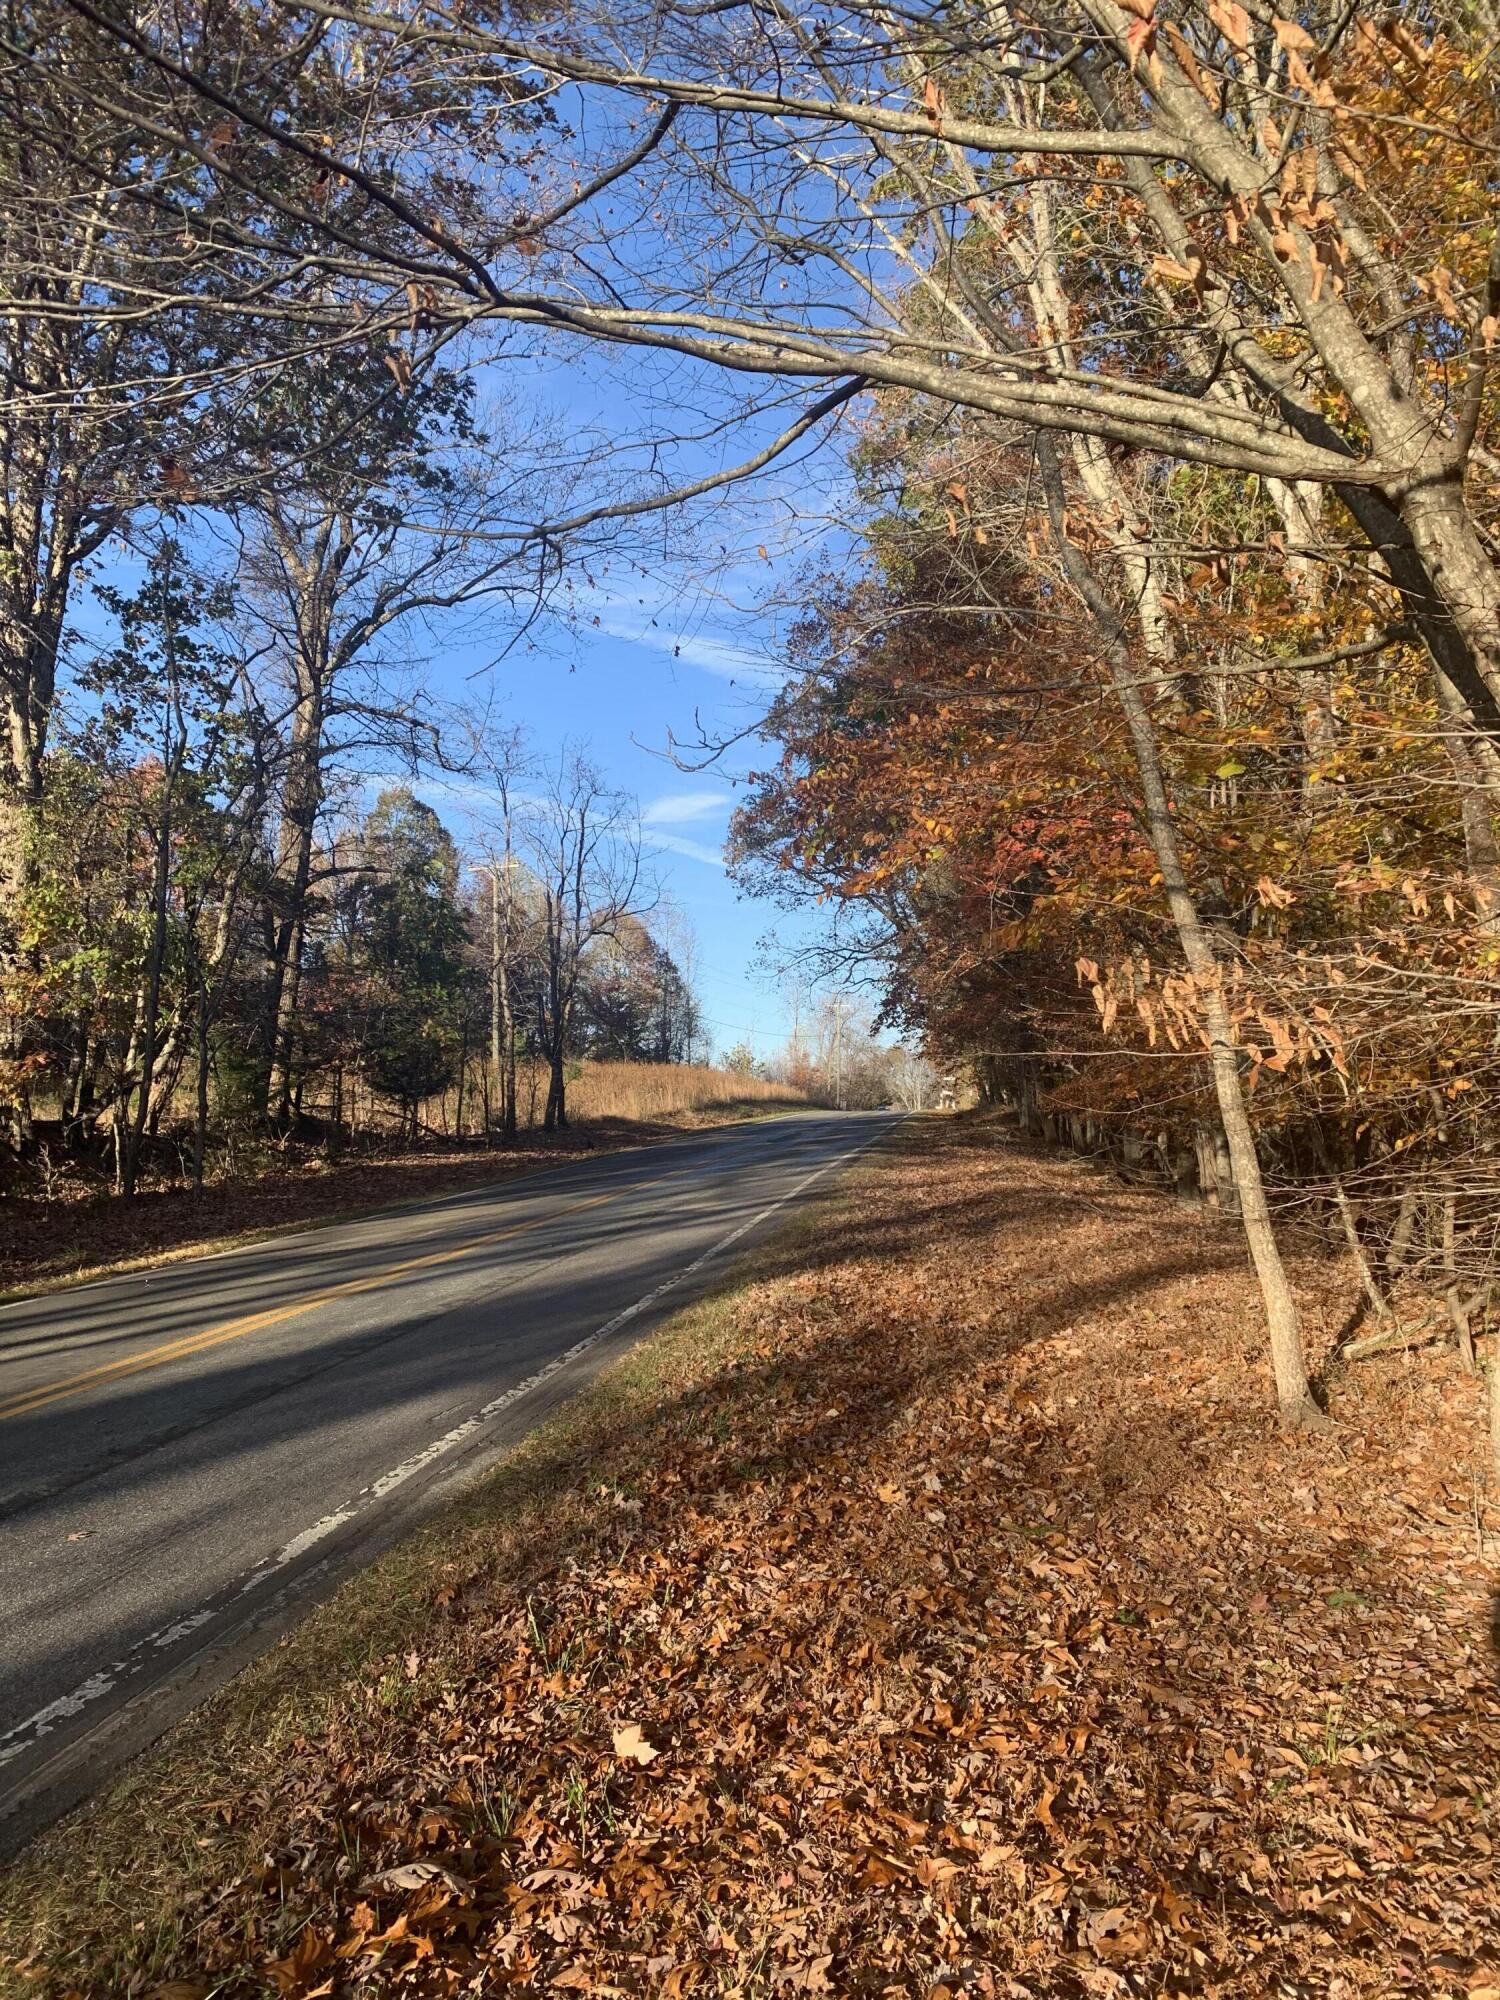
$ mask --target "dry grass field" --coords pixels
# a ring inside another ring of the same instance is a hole
[[[648,1121],[685,1114],[742,1109],[753,1111],[795,1107],[807,1102],[803,1093],[789,1086],[705,1065],[616,1063],[585,1064],[568,1092],[570,1118],[583,1124],[612,1119]]]

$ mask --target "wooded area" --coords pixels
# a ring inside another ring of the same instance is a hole
[[[16,901],[18,958],[9,983],[16,1154],[61,1175],[69,1161],[110,1160],[117,1193],[132,1195],[146,1167],[203,1185],[210,1134],[219,1172],[233,1169],[235,1151],[267,1133],[317,1139],[329,1150],[364,1132],[416,1143],[424,1128],[506,1144],[524,1127],[566,1128],[568,1079],[584,1062],[689,1063],[702,1047],[696,1002],[674,955],[645,920],[651,899],[628,806],[578,760],[505,819],[494,854],[463,855],[436,812],[403,786],[381,790],[369,809],[324,810],[338,767],[320,752],[315,810],[288,832],[283,749],[296,738],[267,723],[248,680],[187,685],[195,642],[181,625],[159,643],[171,662],[154,685],[148,678],[149,645],[128,618],[129,652],[98,683],[103,717],[58,733],[45,767],[48,801],[34,823]]]
[[[749,475],[843,422],[855,435],[858,555],[808,588],[795,682],[771,719],[783,755],[739,823],[745,879],[831,897],[859,913],[843,948],[889,978],[890,1013],[1024,1115],[1235,1205],[1260,1281],[1283,1420],[1319,1422],[1277,1232],[1297,1216],[1328,1219],[1358,1259],[1378,1322],[1403,1284],[1440,1297],[1466,1360],[1490,1322],[1500,1204],[1494,1157],[1500,592],[1493,429],[1500,258],[1494,226],[1496,16],[1489,0],[1418,9],[1168,0],[916,9],[574,5],[515,14],[486,6],[208,3],[169,13],[55,0],[13,12],[4,58],[5,548],[0,598],[6,728],[6,1085],[18,1138],[44,1084],[70,1115],[111,1095],[121,1186],[152,1122],[156,1069],[201,1078],[218,1022],[257,1017],[249,1101],[285,1119],[312,1065],[372,1061],[408,1115],[438,1057],[404,1002],[366,998],[324,1031],[360,967],[340,958],[340,899],[381,979],[441,977],[443,847],[411,805],[350,836],[398,855],[421,904],[367,866],[315,897],[336,760],[375,742],[417,756],[436,725],[396,673],[389,639],[436,606],[487,602],[519,620],[630,523]],[[492,422],[476,391],[528,352],[636,355],[646,472]],[[531,1008],[557,1119],[580,943],[597,918],[579,871],[614,831],[566,780],[538,889],[543,962]],[[140,592],[110,604],[119,642],[92,650],[75,618],[84,574],[114,537],[143,555]],[[134,887],[106,940],[76,932],[111,819],[127,824]],[[736,444],[705,470],[654,446],[694,436],[688,384]],[[181,556],[190,521],[232,541],[234,564],[203,578]],[[597,907],[622,913],[632,897],[615,855]],[[246,1005],[240,936],[254,931],[257,993]]]

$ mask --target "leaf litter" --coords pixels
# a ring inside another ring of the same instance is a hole
[[[1483,1490],[1479,1390],[1443,1352],[1389,1355],[1330,1377],[1330,1434],[1283,1441],[1271,1428],[1252,1284],[1231,1227],[1006,1140],[994,1126],[954,1122],[910,1137],[836,1193],[811,1234],[772,1247],[731,1295],[728,1360],[673,1392],[584,1471],[592,1525],[539,1577],[484,1563],[431,1576],[426,1636],[341,1693],[325,1728],[202,1809],[201,1844],[222,1841],[223,1868],[184,1882],[170,1951],[111,1940],[107,1986],[99,1940],[31,1957],[33,1983],[48,1993],[360,1995],[528,1994],[1054,1996],[1500,1996],[1495,1806],[1500,1777],[1500,1702],[1488,1625],[1497,1499]],[[1330,1347],[1355,1295],[1350,1273],[1314,1243],[1293,1264],[1309,1323]]]

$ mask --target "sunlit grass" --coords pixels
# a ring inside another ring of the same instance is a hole
[[[702,1065],[616,1062],[585,1064],[568,1091],[569,1117],[581,1121],[611,1118],[646,1120],[687,1112],[722,1111],[739,1107],[799,1106],[807,1103],[804,1093],[794,1088],[757,1077]]]

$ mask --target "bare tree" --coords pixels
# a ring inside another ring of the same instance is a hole
[[[539,941],[532,999],[537,1044],[550,1070],[543,1128],[550,1131],[566,1127],[566,1070],[579,991],[591,947],[614,938],[628,917],[641,915],[654,901],[653,889],[642,873],[639,825],[632,802],[607,788],[596,768],[578,753],[566,753],[528,814],[523,837],[539,900]]]
[[[889,1074],[893,1100],[900,1109],[913,1112],[931,1109],[936,1102],[940,1087],[940,1077],[935,1065],[920,1051],[903,1044],[896,1049],[891,1060]]]
[[[499,1124],[503,1144],[514,1145],[518,1126],[517,1087],[518,1022],[517,991],[522,981],[520,956],[535,929],[534,887],[516,849],[519,791],[532,772],[532,762],[522,733],[514,728],[497,734],[471,720],[469,767],[487,779],[494,798],[480,813],[477,843],[482,857],[488,924],[486,947],[489,1012],[489,1074],[499,1098]]]

